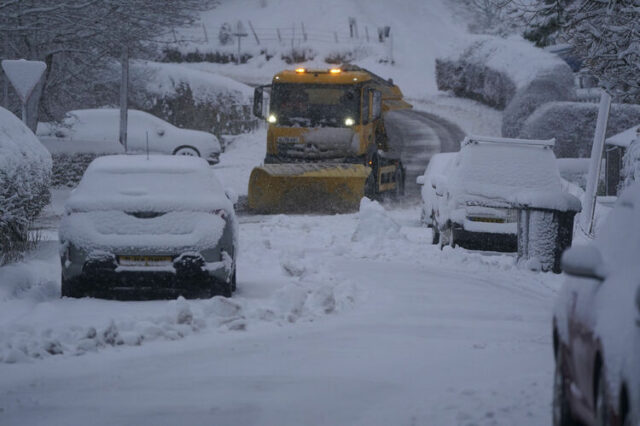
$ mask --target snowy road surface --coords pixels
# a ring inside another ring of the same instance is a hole
[[[482,255],[458,249],[441,251],[428,243],[431,231],[418,227],[418,208],[399,208],[377,218],[402,226],[389,240],[386,227],[371,226],[371,215],[246,217],[242,220],[238,293],[230,300],[126,302],[57,299],[55,245],[45,243],[31,263],[36,284],[5,297],[0,310],[0,341],[5,362],[11,357],[14,364],[0,363],[0,424],[142,424],[291,425],[296,424],[433,425],[538,425],[550,422],[552,359],[549,331],[550,310],[559,278],[515,269],[512,257]],[[54,341],[62,354],[52,355],[42,350]],[[21,359],[20,348],[28,348],[30,354]]]
[[[550,423],[551,384],[553,365],[550,337],[550,311],[561,277],[518,270],[511,256],[473,253],[460,249],[439,250],[430,244],[430,230],[420,227],[418,205],[388,206],[386,213],[373,203],[358,214],[327,216],[245,216],[241,218],[237,292],[232,299],[131,302],[59,298],[59,262],[55,228],[69,190],[58,189],[40,224],[43,243],[23,262],[0,269],[0,425],[27,424],[70,425],[100,424],[163,425],[188,424],[211,425],[538,425]],[[263,160],[265,131],[237,138],[214,168],[224,185],[244,196],[251,168]],[[456,131],[420,128],[411,130],[413,140],[439,145],[439,133]],[[410,121],[425,122],[416,114]]]
[[[406,171],[406,191],[408,196],[418,196],[420,187],[416,184],[416,177],[424,173],[430,159],[435,153],[458,151],[465,134],[456,124],[440,117],[426,112],[414,110],[391,111],[386,114],[385,125],[390,139],[398,145],[392,145],[392,151],[399,150],[401,159]]]

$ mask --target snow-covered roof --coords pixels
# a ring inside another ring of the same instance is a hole
[[[640,138],[640,124],[639,124],[613,136],[606,139],[606,144],[610,145],[623,147],[627,147],[635,140]]]

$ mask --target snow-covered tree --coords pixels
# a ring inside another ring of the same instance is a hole
[[[118,72],[113,67],[115,59],[120,57],[123,47],[127,47],[133,55],[150,48],[159,37],[176,27],[188,25],[196,19],[199,11],[213,7],[217,1],[213,0],[61,0],[54,2],[47,0],[7,0],[0,3],[0,57],[5,58],[23,58],[44,60],[48,66],[45,81],[42,110],[48,119],[59,117],[64,111],[77,106],[87,106],[103,103],[107,99],[114,101],[113,87],[108,84],[117,78]]]
[[[573,0],[538,0],[526,8],[525,13],[528,18],[528,28],[524,34],[525,38],[535,43],[538,47],[542,47],[556,43],[564,25],[567,21],[568,6],[575,2]]]

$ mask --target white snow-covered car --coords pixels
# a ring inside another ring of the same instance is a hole
[[[562,259],[562,267],[566,277],[555,307],[553,321],[553,338],[556,366],[554,384],[553,413],[554,425],[574,424],[576,419],[587,424],[608,425],[640,425],[640,182],[636,182],[622,193],[592,242],[587,245],[576,245],[565,252]]]
[[[108,109],[90,109],[69,111],[61,123],[38,123],[37,135],[45,146],[53,153],[62,152],[82,152],[106,154],[125,153],[119,140],[120,109]],[[140,154],[148,152],[154,154],[179,155],[200,157],[212,164],[218,163],[221,150],[221,146],[216,136],[207,132],[178,128],[157,117],[142,111],[128,110],[127,153]]]
[[[430,160],[426,169],[423,175],[417,177],[416,183],[421,186],[422,207],[421,212],[421,222],[428,227],[432,227],[434,225],[436,206],[437,208],[437,197],[434,186],[434,181],[438,179],[442,179],[446,174],[447,169],[453,158],[455,157],[456,153],[440,153],[434,155]]]
[[[217,294],[230,296],[236,285],[237,224],[232,202],[206,161],[200,158],[186,157],[116,155],[99,157],[90,164],[79,184],[65,204],[65,215],[61,220],[59,235],[62,270],[61,289],[62,296],[79,297],[86,295],[144,298],[151,296],[209,296]]]
[[[514,201],[521,193],[561,193],[563,188],[556,158],[552,150],[555,140],[528,140],[472,136],[464,139],[460,150],[450,162],[445,175],[435,176],[431,182],[437,197],[435,213],[434,242],[439,241],[441,248],[445,245],[458,245],[469,248],[500,251],[515,251],[517,247],[517,211],[514,207]]]

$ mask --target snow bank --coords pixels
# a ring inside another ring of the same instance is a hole
[[[397,238],[401,236],[399,233],[400,227],[389,215],[381,204],[365,197],[361,200],[358,218],[358,224],[352,237],[352,241],[357,242],[373,239],[380,239]]]
[[[524,123],[520,132],[520,137],[536,139],[556,138],[556,144],[554,150],[558,158],[583,158],[590,157],[597,118],[598,104],[571,102],[549,102],[539,107]],[[606,135],[612,136],[640,122],[640,105],[622,104],[612,104]]]
[[[549,79],[551,75],[556,80],[572,82],[571,68],[558,57],[534,46],[530,43],[518,37],[514,37],[506,39],[488,36],[477,36],[470,43],[461,45],[459,49],[454,49],[451,54],[436,61],[436,76],[439,90],[451,90],[457,95],[477,100],[503,110],[512,100],[518,91],[527,89],[536,79]]]
[[[0,107],[0,264],[10,260],[16,250],[20,250],[20,244],[26,242],[28,225],[40,212],[47,204],[49,200],[49,188],[51,172],[51,156],[34,135],[19,119],[6,109]]]

